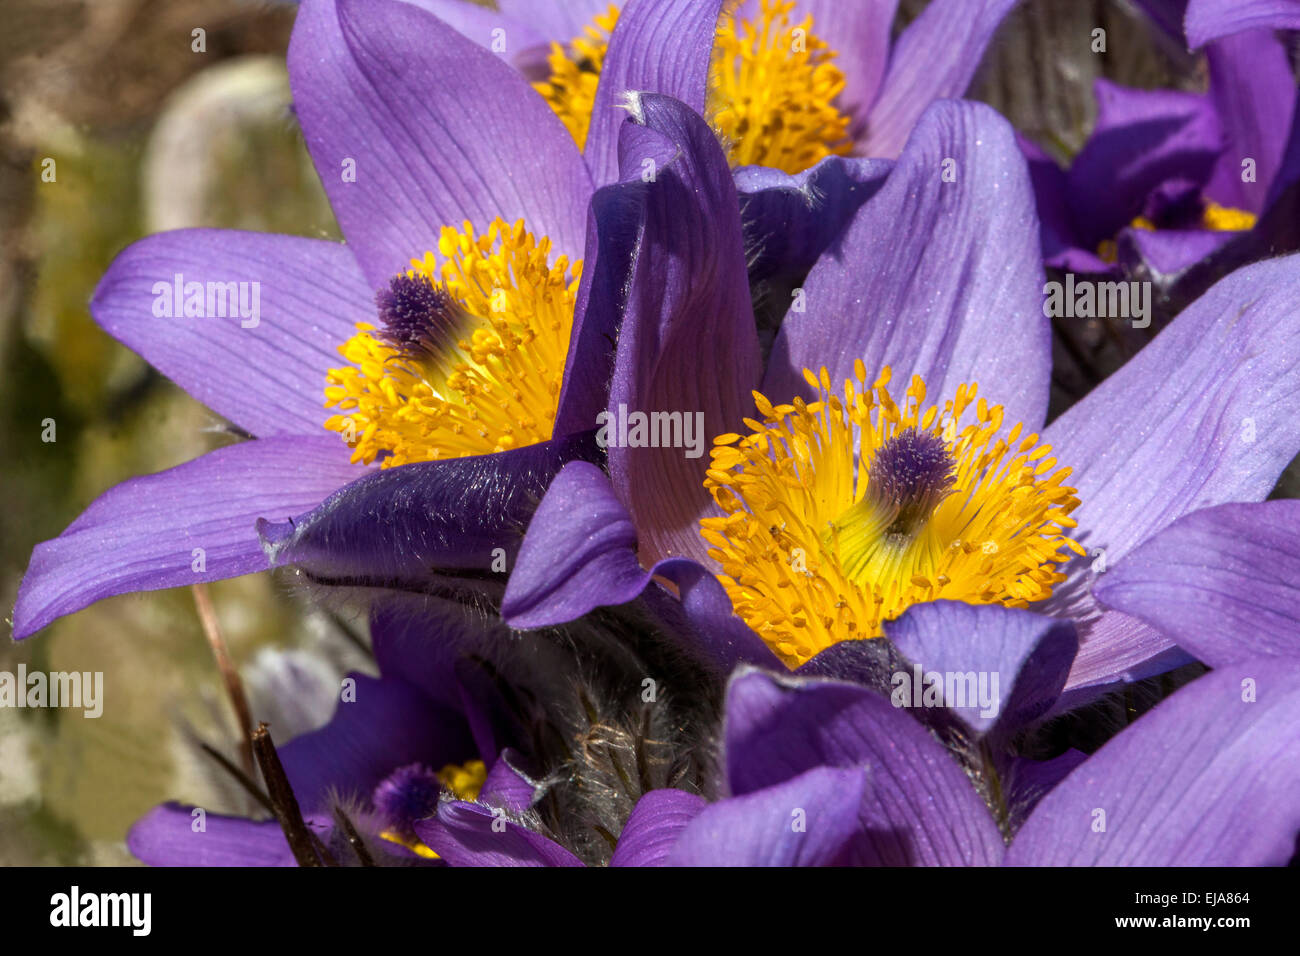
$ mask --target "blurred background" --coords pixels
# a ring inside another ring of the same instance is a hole
[[[0,604],[7,617],[34,544],[59,534],[96,496],[123,479],[172,467],[233,439],[220,420],[98,329],[86,308],[96,284],[115,254],[143,235],[166,229],[211,226],[337,238],[338,232],[291,113],[284,57],[295,13],[293,4],[236,0],[0,0],[0,418]],[[194,734],[232,753],[234,724],[188,588],[108,599],[19,644],[0,639],[0,669],[103,671],[106,705],[98,720],[71,709],[0,709],[0,864],[120,864],[132,862],[122,842],[131,823],[156,803],[173,798],[228,812],[242,807],[191,742]],[[1091,80],[1099,74],[1136,86],[1203,87],[1203,69],[1118,0],[1026,0],[991,50],[974,92],[1063,159],[1083,144],[1093,119]],[[212,598],[233,659],[244,672],[259,715],[295,704],[318,723],[329,717],[339,672],[366,664],[340,622],[311,611],[279,580],[263,574],[211,585]],[[287,659],[300,673],[298,683],[323,688],[312,700],[276,700],[272,688]],[[1124,359],[1097,329],[1080,346],[1107,369]],[[1088,387],[1062,355],[1057,385],[1061,394],[1075,397]],[[1107,55],[1089,52],[1090,31],[1100,24],[1111,36]],[[56,442],[41,441],[46,418],[56,422]],[[41,180],[46,158],[54,159],[55,181]],[[204,30],[204,51],[193,50],[195,29]],[[904,19],[925,3],[904,2]]]

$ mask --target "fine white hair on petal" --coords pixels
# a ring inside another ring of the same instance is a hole
[[[645,126],[645,118],[642,103],[642,92],[633,90],[626,90],[619,97],[618,107],[627,111],[638,125]]]

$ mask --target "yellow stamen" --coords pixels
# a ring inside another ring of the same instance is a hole
[[[1222,206],[1212,201],[1207,201],[1202,214],[1202,224],[1205,229],[1216,231],[1246,231],[1254,228],[1257,218],[1255,214],[1238,208]]]
[[[704,519],[700,527],[736,611],[792,669],[838,641],[881,636],[881,621],[894,619],[915,603],[942,599],[1020,607],[1048,598],[1064,577],[1056,567],[1084,549],[1062,533],[1076,524],[1068,515],[1079,503],[1064,482],[1071,469],[1059,468],[1036,434],[1024,435],[1019,423],[1002,439],[1003,409],[976,398],[977,385],[961,385],[952,400],[921,410],[927,389],[915,376],[900,408],[888,393],[889,366],[869,389],[860,360],[841,397],[832,394],[828,371],[804,376],[822,394],[817,402],[773,406],[761,393],[753,395],[764,421],[745,420],[752,433],[717,437],[705,485],[726,516]],[[882,511],[869,493],[876,452],[909,429],[933,436],[951,459],[948,491],[900,529],[898,511]],[[960,418],[974,404],[976,422],[959,427]]]
[[[1253,213],[1233,207],[1226,207],[1207,200],[1203,210],[1200,226],[1204,229],[1214,231],[1246,231],[1253,228],[1258,218]],[[1107,239],[1098,244],[1098,257],[1108,263],[1115,263],[1118,259],[1118,246],[1114,239]],[[1149,231],[1158,231],[1157,225],[1147,217],[1137,216],[1131,222],[1129,227]]]
[[[462,765],[448,764],[439,771],[438,776],[441,783],[460,800],[476,801],[486,781],[487,771],[485,763],[481,760],[471,760]]]
[[[597,16],[593,24],[585,27],[583,33],[571,41],[567,49],[559,43],[552,43],[548,61],[551,72],[547,81],[534,84],[534,88],[542,95],[567,128],[580,148],[585,146],[601,70],[609,41],[619,14],[618,6],[612,4],[606,12]]]
[[[734,16],[725,16],[720,23],[714,50],[706,113],[719,136],[728,147],[731,165],[764,165],[795,174],[829,155],[845,155],[850,151],[849,118],[832,104],[846,85],[844,75],[832,61],[836,54],[812,32],[813,18],[807,15],[795,26],[791,21],[795,0],[763,0],[758,21],[736,24]]]
[[[485,764],[482,760],[472,760],[462,765],[448,764],[439,771],[437,776],[442,784],[458,799],[473,801],[477,799],[486,780],[487,772]],[[425,859],[439,859],[438,854],[422,842],[412,834],[404,834],[392,829],[381,831],[380,838],[405,847]]]
[[[845,85],[844,75],[832,61],[837,56],[823,40],[814,35],[811,15],[794,24],[795,0],[762,0],[759,17],[738,24],[732,12],[721,17],[712,57],[706,113],[733,166],[759,164],[793,173],[802,171],[828,155],[847,155],[852,145],[848,135],[850,119],[833,104]],[[585,145],[599,76],[619,10],[613,5],[566,48],[554,43],[548,59],[551,74],[547,81],[535,85],[581,146]]]
[[[359,322],[358,333],[339,348],[349,365],[328,371],[325,406],[339,410],[324,425],[354,443],[353,462],[370,463],[382,454],[385,468],[413,462],[497,452],[544,441],[551,438],[571,331],[581,264],[560,256],[550,265],[550,239],[535,240],[520,220],[510,227],[498,218],[479,236],[467,221],[461,230],[444,227],[438,242],[438,258],[431,251],[412,263],[408,276],[423,275],[446,292],[463,310],[463,327],[429,355],[408,357],[378,336],[376,326]]]

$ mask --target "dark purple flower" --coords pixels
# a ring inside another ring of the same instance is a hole
[[[370,359],[377,370],[370,399],[401,378],[409,349],[393,364],[355,324],[387,319],[389,341],[411,336],[412,313],[394,313],[391,282],[442,241],[453,260],[467,221],[539,273],[582,256],[592,180],[569,134],[518,73],[415,6],[403,3],[309,0],[299,11],[288,58],[297,115],[347,243],[209,229],[185,230],[148,237],[120,254],[97,288],[90,310],[103,328],[240,430],[256,437],[156,475],[133,479],[103,495],[58,538],[36,546],[14,610],[14,635],[20,638],[105,596],[243,575],[315,550],[313,518],[365,522],[372,534],[350,545],[385,555],[384,573],[400,583],[406,567],[488,570],[495,554],[513,555],[527,510],[563,460],[590,453],[553,424],[575,368],[600,367],[611,347],[605,339],[574,336],[574,355],[529,356],[520,374],[546,377],[534,420],[516,410],[480,439],[442,454],[467,456],[436,462],[438,443],[405,436],[397,402],[367,421],[343,393],[371,380],[348,356]],[[479,319],[489,323],[500,291],[508,319],[531,315],[519,289],[471,289],[462,281],[461,292],[489,299]],[[320,577],[356,578],[356,563],[337,559],[318,569]],[[244,318],[224,295],[231,287],[257,291]],[[437,378],[449,361],[444,348],[437,361],[422,353],[421,381]],[[579,327],[591,296],[584,294],[562,321]],[[421,462],[372,475],[368,463],[391,466],[401,459]],[[482,376],[462,386],[465,396],[482,395]],[[465,408],[441,406],[444,415],[478,414],[480,407]],[[387,446],[374,435],[384,427],[400,438]],[[331,386],[336,415],[325,408],[327,379]],[[527,232],[492,225],[523,220]],[[439,340],[455,339],[451,328],[439,327]],[[254,526],[265,520],[265,542]]]
[[[855,864],[918,865],[1281,865],[1290,860],[1300,819],[1299,738],[1288,730],[1300,715],[1299,664],[1255,658],[1197,679],[1132,724],[1086,759],[1077,754],[999,774],[968,753],[955,755],[885,697],[862,687],[835,681],[777,678],[752,670],[737,673],[728,692],[724,755],[730,796],[706,807],[683,830],[667,861],[670,865]]]
[[[760,426],[820,429],[786,403],[842,394],[842,384],[857,377],[859,397],[886,365],[900,384],[920,375],[931,401],[908,405],[923,430],[943,433],[943,417],[919,423],[926,403],[941,411],[963,383],[976,381],[989,403],[969,441],[1011,435],[1039,476],[1026,486],[1050,513],[1068,514],[1053,540],[1072,538],[1090,561],[1039,557],[1008,577],[1007,597],[958,589],[978,586],[982,555],[992,568],[1029,538],[981,534],[963,544],[963,581],[867,575],[868,585],[930,590],[903,603],[950,598],[1034,606],[1078,625],[1080,647],[1057,708],[1075,706],[1119,681],[1140,679],[1188,660],[1165,634],[1127,615],[1105,609],[1089,593],[1099,574],[1180,516],[1212,504],[1262,500],[1300,447],[1300,423],[1282,409],[1297,388],[1296,337],[1285,320],[1300,306],[1297,259],[1283,258],[1246,267],[1222,281],[1189,307],[1140,354],[1044,430],[1051,346],[1043,308],[1043,276],[1029,179],[1012,131],[990,109],[972,104],[938,103],[923,117],[899,160],[880,183],[861,184],[866,198],[843,233],[826,244],[787,312],[765,364],[760,357],[745,281],[745,256],[723,158],[696,120],[679,117],[668,101],[646,95],[626,131],[628,143],[667,128],[699,129],[674,176],[651,186],[635,273],[628,288],[607,414],[701,410],[708,436],[745,435]],[[656,576],[672,584],[689,610],[710,621],[711,653],[725,670],[740,660],[772,665],[772,647],[788,662],[808,659],[792,639],[804,619],[813,651],[852,637],[859,599],[869,611],[872,592],[803,585],[801,559],[822,554],[825,514],[801,526],[793,499],[782,500],[776,478],[762,516],[750,519],[723,493],[719,469],[740,467],[730,436],[713,465],[676,447],[641,447],[615,440],[607,450],[608,472],[577,462],[560,471],[532,520],[502,605],[506,620],[519,627],[550,626],[639,595]],[[707,480],[749,530],[731,535],[730,601],[713,575],[721,569],[698,534],[700,521],[720,513],[703,489]],[[725,611],[739,597],[750,603],[749,625]],[[788,575],[788,586],[763,584],[766,568]],[[787,628],[777,632],[772,611],[784,599]],[[755,414],[753,389],[771,401]],[[1059,461],[1070,473],[1046,480]],[[945,160],[960,174],[945,183]],[[624,150],[634,160],[646,150]]]
[[[1048,265],[1074,272],[1105,273],[1141,262],[1158,277],[1174,277],[1254,227],[1287,187],[1300,178],[1300,138],[1288,138],[1296,108],[1296,83],[1284,42],[1269,29],[1254,29],[1218,38],[1206,48],[1210,87],[1207,94],[1127,88],[1100,78],[1095,83],[1098,117],[1089,140],[1065,171],[1032,141],[1021,140],[1031,167],[1042,222],[1043,252]]]
[[[599,186],[618,178],[619,105],[629,90],[671,94],[710,119],[730,148],[733,165],[766,165],[797,173],[827,154],[895,157],[923,111],[933,100],[963,95],[997,29],[1018,0],[935,0],[891,40],[898,0],[746,0],[731,7],[720,0],[631,0],[623,5],[602,0],[511,2],[492,12],[463,0],[418,0],[470,38],[507,59],[533,81],[581,142],[594,180]]]

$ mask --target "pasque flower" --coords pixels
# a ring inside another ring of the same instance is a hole
[[[1300,135],[1289,136],[1297,103],[1296,84],[1285,42],[1265,24],[1248,30],[1253,20],[1243,18],[1235,29],[1204,46],[1209,76],[1208,93],[1132,89],[1100,78],[1095,83],[1098,118],[1088,141],[1064,171],[1033,142],[1022,143],[1031,162],[1041,221],[1046,264],[1076,272],[1111,272],[1140,263],[1157,276],[1173,277],[1254,227],[1284,190],[1300,178]],[[1154,3],[1160,22],[1181,23],[1181,4]],[[1192,11],[1188,15],[1188,41],[1199,48],[1208,36],[1192,31]]]
[[[1139,355],[1044,429],[1050,360],[1036,222],[1028,177],[1012,131],[989,109],[971,104],[939,103],[924,115],[900,158],[809,271],[763,366],[750,314],[744,253],[730,189],[696,189],[695,214],[676,201],[670,214],[652,209],[626,303],[618,349],[637,358],[613,379],[608,406],[643,410],[702,409],[717,444],[709,464],[671,448],[609,447],[608,477],[591,464],[570,464],[556,477],[532,520],[502,606],[507,621],[522,627],[554,624],[635,596],[657,575],[672,580],[687,606],[724,622],[736,610],[719,658],[803,665],[839,642],[879,634],[879,625],[916,603],[947,599],[1039,609],[1078,622],[1081,646],[1057,707],[1074,705],[1116,682],[1149,676],[1186,659],[1166,636],[1135,619],[1099,606],[1089,589],[1105,569],[1184,513],[1222,502],[1263,500],[1300,446],[1300,427],[1285,406],[1297,387],[1294,328],[1300,261],[1287,257],[1240,269],[1189,307]],[[697,152],[681,174],[716,184],[726,160],[706,137],[696,136]],[[644,96],[639,118],[652,129],[669,106]],[[841,161],[829,160],[788,187],[796,191]],[[746,235],[764,236],[761,203]],[[674,271],[665,291],[659,260]]]
[[[727,694],[724,754],[729,796],[703,809],[683,829],[666,862],[689,865],[1116,865],[1159,866],[1285,865],[1291,858],[1300,817],[1297,776],[1300,739],[1292,730],[1300,713],[1300,664],[1246,656],[1181,688],[1087,757],[1068,753],[1044,764],[1022,763],[1002,771],[954,755],[908,714],[874,691],[843,681],[772,676],[752,669],[735,675]],[[914,608],[901,621],[913,642],[963,646],[969,655],[1028,625],[1008,626],[1005,609],[938,604]]]
[[[702,805],[700,774],[690,768],[691,734],[708,730],[690,715],[707,711],[716,688],[698,685],[702,700],[659,701],[628,721],[609,687],[591,685],[588,697],[582,675],[588,669],[619,673],[611,661],[635,659],[637,670],[617,684],[640,691],[637,675],[647,668],[669,681],[672,671],[645,650],[656,638],[653,624],[641,635],[641,658],[623,647],[597,666],[602,642],[589,628],[572,630],[561,639],[515,640],[501,624],[458,602],[386,600],[375,604],[369,629],[379,676],[347,675],[330,721],[321,728],[284,739],[277,752],[302,821],[315,837],[316,862],[325,865],[404,865],[413,863],[578,865],[585,862],[638,866],[662,857],[675,834],[676,807]],[[131,828],[126,845],[136,857],[152,865],[294,865],[299,862],[281,822],[206,812],[199,826],[195,807],[169,802],[150,811]],[[602,792],[628,771],[607,762],[625,762],[637,783],[616,798]],[[287,681],[278,690],[289,695],[322,690]],[[263,797],[274,805],[276,791],[269,784]],[[661,628],[672,623],[652,616]]]
[[[1297,660],[1258,655],[1252,647],[1176,692],[1089,755],[1069,748],[1048,759],[1031,759],[1016,752],[1056,702],[1078,644],[1072,623],[1023,610],[941,601],[916,606],[885,626],[890,642],[842,642],[798,676],[742,667],[727,686],[719,762],[723,794],[713,801],[671,787],[646,793],[629,817],[611,865],[889,865],[1279,865],[1291,859],[1300,813],[1296,787],[1300,739],[1290,730],[1300,713]],[[414,824],[423,841],[454,865],[578,865],[579,859],[536,827],[492,828],[493,809],[479,801],[447,796],[435,814]],[[897,680],[921,661],[940,674],[999,675],[989,706],[937,682],[939,698],[919,708]]]
[[[20,638],[104,596],[237,576],[308,554],[312,525],[308,511],[334,517],[342,509],[369,531],[372,563],[336,561],[321,572],[358,582],[361,573],[398,582],[409,568],[442,567],[456,580],[513,554],[525,513],[561,461],[586,453],[570,433],[590,430],[590,416],[571,407],[602,387],[612,347],[608,337],[579,334],[586,313],[610,310],[608,293],[592,296],[578,282],[593,181],[569,133],[518,73],[417,6],[404,3],[309,0],[300,9],[288,56],[296,112],[347,243],[208,229],[149,236],[121,253],[98,286],[90,310],[101,327],[254,440],[239,442],[157,475],[132,479],[99,498],[58,538],[36,546],[14,610],[14,634]],[[258,321],[242,322],[225,307],[227,289],[257,287]],[[170,308],[159,308],[159,289],[184,293]]]
[[[612,180],[617,169],[618,105],[625,90],[670,93],[706,116],[726,145],[731,165],[764,165],[797,174],[827,155],[895,156],[926,105],[934,99],[963,95],[998,27],[1018,0],[935,0],[891,42],[897,2],[868,0],[631,0],[623,5],[605,0],[505,2],[492,12],[462,0],[419,0],[466,35],[505,56],[531,79],[583,147],[597,185]]]

